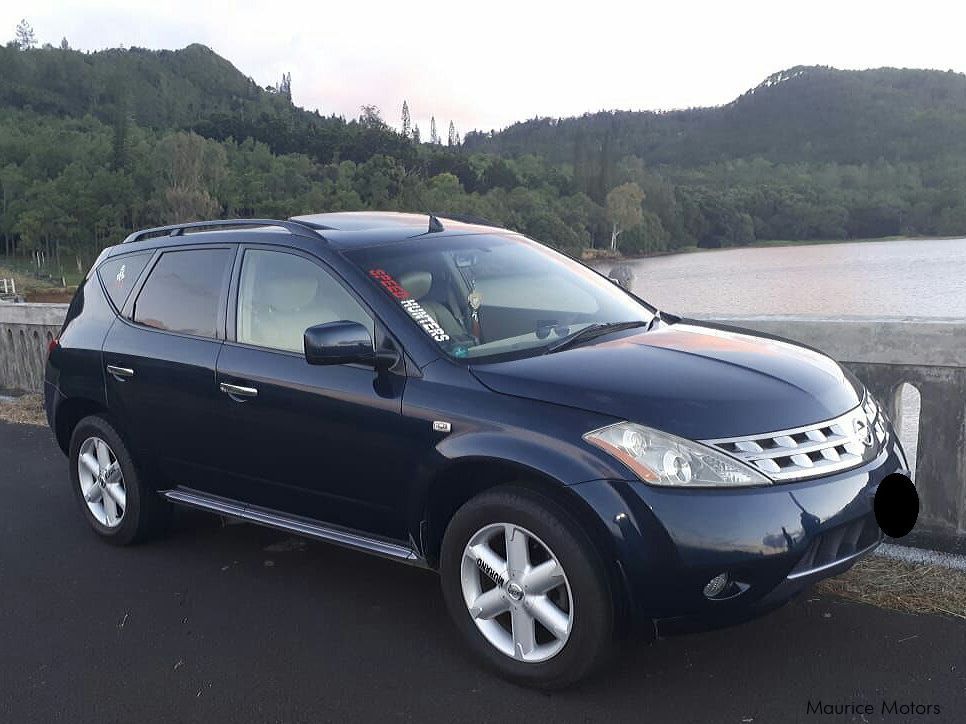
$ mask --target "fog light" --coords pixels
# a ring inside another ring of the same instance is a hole
[[[714,598],[720,595],[725,589],[729,581],[728,573],[721,573],[710,580],[705,586],[703,590],[704,595],[708,598]]]

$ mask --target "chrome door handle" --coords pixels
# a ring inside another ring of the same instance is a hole
[[[135,373],[133,369],[121,367],[113,365],[107,365],[106,368],[107,372],[120,382],[133,377]]]
[[[221,391],[227,394],[234,399],[241,398],[253,398],[257,396],[258,392],[256,388],[238,385],[222,382],[219,386]]]

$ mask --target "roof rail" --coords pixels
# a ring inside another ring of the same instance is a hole
[[[122,243],[127,243],[160,236],[182,236],[187,229],[212,229],[246,227],[261,227],[272,226],[284,228],[292,234],[317,239],[321,238],[311,226],[297,221],[268,219],[235,219],[231,220],[218,220],[191,222],[145,229],[131,233]]]

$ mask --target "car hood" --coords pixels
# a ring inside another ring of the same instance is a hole
[[[735,328],[687,321],[667,325],[649,332],[634,331],[605,335],[581,346],[541,356],[471,367],[473,374],[486,386],[500,393],[578,408],[635,422],[691,439],[709,439],[756,434],[793,428],[837,417],[860,404],[862,387],[853,376],[828,357],[816,351],[782,339]]]

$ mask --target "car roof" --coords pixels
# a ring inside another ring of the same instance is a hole
[[[334,248],[343,249],[380,245],[427,235],[434,237],[487,233],[506,231],[481,219],[455,218],[443,216],[437,217],[428,214],[370,211],[338,212],[293,216],[290,220],[314,227]],[[431,218],[443,228],[437,227],[431,231]]]
[[[360,212],[338,212],[297,216],[287,220],[258,219],[217,220],[202,222],[192,222],[136,231],[115,248],[114,253],[121,253],[122,246],[125,250],[189,243],[204,243],[223,239],[226,233],[236,234],[242,232],[254,239],[279,241],[279,232],[309,239],[319,239],[335,250],[344,250],[393,243],[425,235],[433,237],[479,234],[512,233],[488,223],[484,220],[467,217],[455,218],[411,213],[364,211]]]

